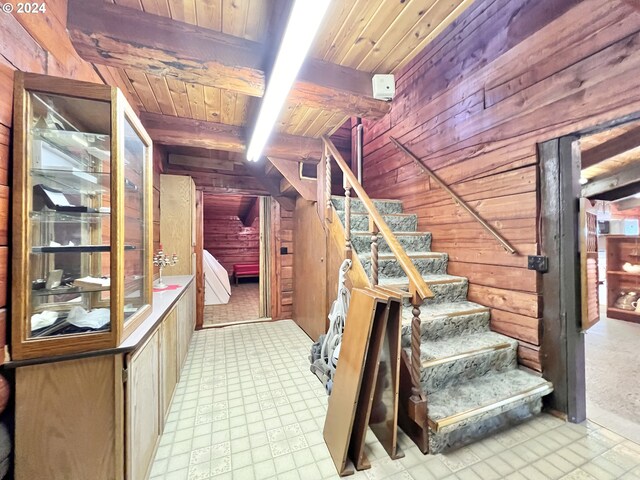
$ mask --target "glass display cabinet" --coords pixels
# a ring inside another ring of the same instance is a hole
[[[152,185],[151,140],[118,88],[40,75],[16,73],[14,99],[14,138],[12,326],[12,359],[18,360],[92,351],[117,347],[151,311],[153,271],[151,263]]]

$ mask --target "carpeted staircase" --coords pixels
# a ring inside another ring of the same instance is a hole
[[[448,254],[431,252],[431,233],[417,231],[417,215],[403,213],[402,202],[392,200],[374,200],[375,205],[435,295],[423,303],[420,317],[422,321],[421,372],[421,385],[427,396],[430,430],[430,453],[438,453],[459,447],[521,422],[539,413],[543,397],[552,391],[552,385],[539,376],[518,368],[516,339],[490,331],[490,309],[467,300],[468,279],[447,274]],[[368,231],[368,217],[361,202],[356,199],[351,201],[352,246],[366,271],[370,272],[370,235]],[[379,284],[405,288],[409,285],[408,280],[384,241],[379,239]],[[403,312],[403,347],[409,350],[410,340],[411,305],[406,302]],[[344,197],[333,197],[333,204],[344,225]]]

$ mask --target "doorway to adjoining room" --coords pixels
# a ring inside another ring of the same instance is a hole
[[[263,280],[260,267],[261,245],[261,198],[256,196],[236,195],[205,195],[203,199],[203,265],[205,292],[204,326],[216,326],[256,320],[263,316],[260,306],[260,284]]]

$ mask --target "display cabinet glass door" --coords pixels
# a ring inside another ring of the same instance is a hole
[[[30,221],[30,273],[31,281],[30,298],[31,312],[26,338],[58,336],[109,331],[111,327],[110,296],[110,260],[111,242],[110,235],[111,127],[110,103],[101,101],[30,92],[29,97],[30,114],[26,142],[31,161],[27,188],[31,190]]]
[[[146,183],[148,176],[145,169],[147,164],[146,158],[149,153],[148,148],[125,113],[124,124],[124,174],[125,190],[124,240],[129,249],[124,251],[124,313],[125,325],[133,316],[138,311],[145,306],[150,304],[149,292],[146,287],[149,273],[146,260],[145,249],[148,244],[147,240],[148,231],[144,226],[145,219],[148,213],[145,199]]]

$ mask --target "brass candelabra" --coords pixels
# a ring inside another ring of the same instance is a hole
[[[159,267],[159,277],[158,281],[156,285],[159,288],[165,288],[168,286],[164,283],[162,275],[163,268],[176,265],[178,262],[178,258],[176,254],[169,255],[163,252],[162,246],[159,251],[154,254],[153,259],[153,265]]]

